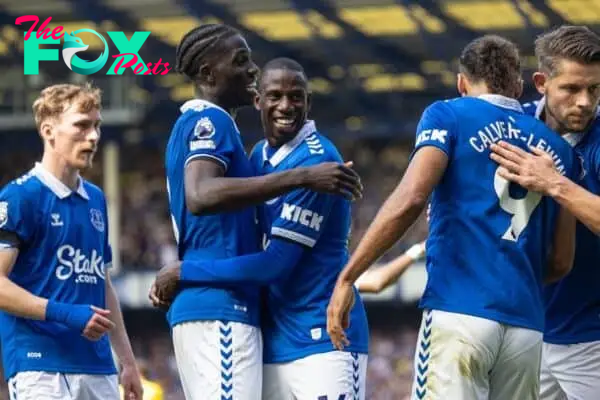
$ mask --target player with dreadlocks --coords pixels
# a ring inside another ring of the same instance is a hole
[[[236,30],[226,25],[212,24],[196,28],[183,37],[176,54],[176,70],[184,74],[194,82],[198,98],[187,102],[181,108],[182,113],[175,124],[167,147],[166,158],[167,183],[171,213],[180,260],[201,259],[218,260],[259,251],[260,239],[254,206],[293,190],[303,188],[353,197],[360,196],[360,180],[347,164],[332,162],[256,177],[246,153],[237,127],[232,116],[237,108],[251,104],[256,93],[258,68],[252,60],[250,49],[243,36]],[[178,366],[187,399],[260,399],[262,379],[262,344],[259,326],[259,284],[224,284],[213,281],[203,285],[186,280],[186,271],[166,267],[158,276],[150,295],[154,305],[164,305],[176,293],[168,312]]]

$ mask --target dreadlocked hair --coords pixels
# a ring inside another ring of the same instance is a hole
[[[206,24],[195,28],[188,32],[181,40],[176,50],[175,72],[184,74],[191,79],[195,79],[203,62],[205,62],[207,56],[211,54],[217,47],[218,44],[234,35],[239,34],[239,31],[230,26],[222,24]]]

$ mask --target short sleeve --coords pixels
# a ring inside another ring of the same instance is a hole
[[[279,215],[272,224],[271,231],[271,236],[275,236],[293,241],[311,248],[314,247],[324,228],[334,199],[333,195],[319,193],[305,189],[299,189],[288,194],[284,197]]]
[[[438,101],[429,106],[423,113],[418,125],[417,129],[414,153],[421,148],[427,146],[434,146],[445,152],[451,158],[453,151],[453,146],[455,145],[457,132],[457,122],[452,108],[445,102]]]
[[[0,237],[0,247],[5,248],[18,247],[19,243],[25,243],[29,242],[33,236],[35,231],[35,207],[29,205],[27,193],[22,186],[15,183],[9,183],[0,193],[0,231],[5,232]],[[18,243],[10,239],[16,235],[18,239]]]
[[[200,158],[208,158],[217,161],[227,170],[231,161],[234,150],[234,145],[233,136],[238,134],[235,124],[229,115],[220,110],[214,110],[211,109],[200,112],[188,111],[194,113],[183,122],[183,128],[187,152],[185,160],[185,166],[191,161]]]

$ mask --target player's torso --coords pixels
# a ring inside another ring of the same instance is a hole
[[[544,340],[549,343],[564,344],[570,344],[600,340],[600,237],[593,232],[580,222],[578,222],[576,236],[576,248],[575,259],[572,271],[560,281],[545,288],[544,292],[546,304],[546,323]],[[600,195],[600,118],[597,118],[591,129],[586,135],[581,137],[574,148],[583,168],[579,182],[585,188],[596,195]]]
[[[85,199],[74,193],[61,199],[39,182],[38,177],[30,176],[20,183],[26,185],[33,199],[36,227],[31,242],[24,244],[10,275],[12,281],[36,295],[56,301],[75,304],[91,304],[105,309],[105,277],[107,272],[105,261],[112,260],[107,243],[107,224],[104,197],[89,190],[89,199]],[[115,373],[107,336],[95,343],[90,342],[74,331],[59,323],[29,320],[2,313],[0,317],[4,361],[7,377],[19,371],[37,370],[79,373]]]
[[[331,343],[326,331],[326,308],[338,275],[348,260],[348,244],[351,220],[351,205],[349,201],[340,196],[335,196],[331,211],[327,218],[299,204],[288,204],[283,196],[266,202],[259,211],[261,224],[267,242],[274,220],[281,218],[320,231],[321,235],[312,249],[305,251],[303,258],[293,271],[283,279],[269,286],[266,293],[268,311],[262,314],[262,325],[265,349],[264,356],[265,362],[283,362],[331,350]],[[330,155],[329,159],[341,162],[341,158],[333,144],[323,136],[316,133],[306,138],[312,145],[305,143],[298,145],[288,157],[275,167],[261,162],[263,157],[258,153],[253,154],[253,163],[260,175],[288,170],[298,167],[306,157],[310,157],[311,152],[326,152]],[[357,292],[357,301],[351,315],[352,323],[348,333],[352,346],[348,351],[367,352],[368,346],[368,330],[364,307]]]
[[[188,211],[185,203],[184,176],[187,142],[184,137],[185,133],[179,128],[185,113],[176,124],[167,146],[166,165],[170,206],[180,259],[217,259],[230,258],[259,251],[260,247],[259,229],[256,220],[256,207],[248,207],[240,210],[209,215],[195,216]],[[170,325],[191,320],[212,320],[221,319],[257,325],[259,306],[258,287],[244,285],[222,284],[187,287],[178,295],[169,312]],[[235,131],[228,134],[233,146],[229,164],[225,174],[226,178],[244,178],[253,176],[253,169],[243,146],[237,127],[233,124]],[[208,111],[207,116],[212,116]]]
[[[450,101],[457,120],[457,138],[446,172],[432,196],[431,219],[427,259],[429,278],[422,304],[426,307],[474,315],[509,324],[540,330],[543,326],[541,287],[546,264],[546,253],[553,234],[558,208],[553,201],[508,182],[497,174],[498,166],[490,158],[489,146],[502,139],[523,148],[534,145],[553,154],[558,169],[570,172],[573,164],[572,155],[568,146],[562,139],[516,109],[501,107],[475,97]],[[430,135],[444,136],[444,132],[431,132]]]

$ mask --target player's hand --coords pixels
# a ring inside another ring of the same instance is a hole
[[[150,289],[149,294],[149,299],[151,303],[154,307],[158,308],[164,311],[168,311],[172,302],[171,300],[163,300],[159,297],[157,288],[155,283],[153,283]]]
[[[141,375],[137,367],[134,363],[133,365],[123,365],[120,375],[120,381],[123,388],[124,398],[123,400],[143,400],[143,388],[141,380]]]
[[[101,339],[106,333],[113,329],[115,325],[109,318],[110,314],[110,310],[102,309],[91,305],[91,309],[95,312],[94,313],[87,323],[83,331],[83,336],[92,341],[97,341]]]
[[[179,287],[181,272],[181,261],[176,261],[162,268],[157,274],[150,296],[151,296],[151,300],[155,306],[163,306],[170,303],[175,296]]]
[[[325,193],[340,194],[351,200],[362,198],[363,187],[359,175],[351,168],[354,162],[347,162],[343,164],[334,162],[326,162],[313,166],[304,168],[305,178],[305,187],[318,192]]]
[[[335,287],[327,309],[327,331],[333,344],[336,349],[341,350],[350,343],[346,336],[345,330],[349,328],[350,320],[350,313],[355,301],[353,288],[351,284],[338,281]]]
[[[535,147],[530,147],[531,153],[527,152],[520,148],[503,141],[501,141],[490,147],[492,151],[489,157],[500,165],[498,172],[500,176],[510,181],[518,184],[526,189],[548,195],[555,186],[557,181],[562,177],[557,170],[551,156],[547,153]]]

